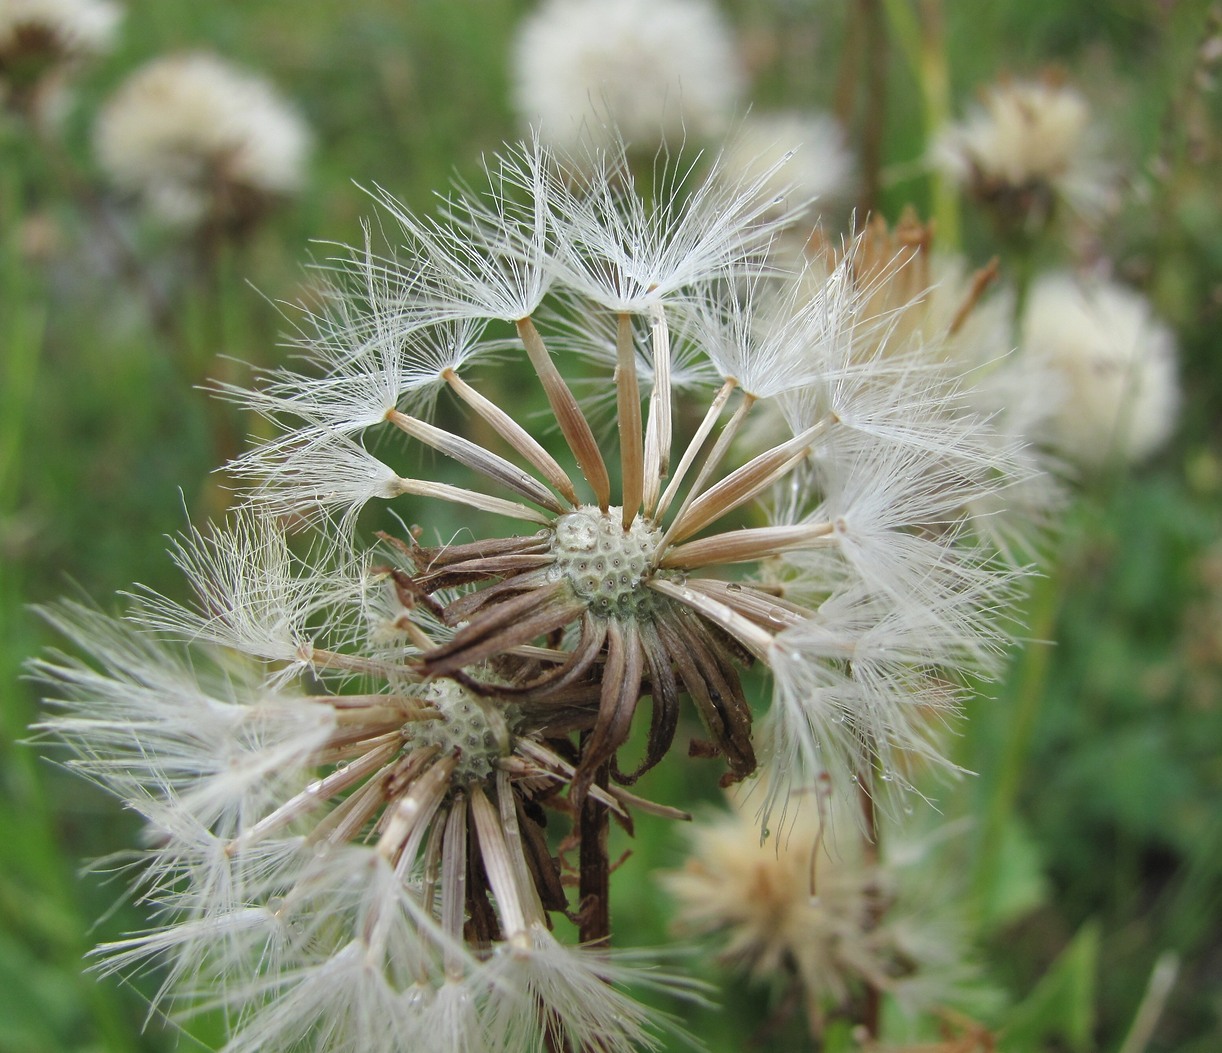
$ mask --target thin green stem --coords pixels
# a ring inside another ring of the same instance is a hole
[[[999,878],[1006,831],[1012,824],[1046,688],[1053,650],[1045,641],[1052,638],[1060,606],[1061,586],[1059,575],[1040,581],[1035,593],[1030,621],[1033,641],[1024,651],[1016,676],[1017,688],[1001,755],[991,766],[997,773],[987,805],[974,881],[974,897],[982,916],[987,920],[991,912],[991,898]]]

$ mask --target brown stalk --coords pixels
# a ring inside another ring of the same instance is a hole
[[[745,583],[725,582],[713,579],[701,579],[691,578],[686,583],[687,589],[704,594],[764,628],[773,632],[779,632],[809,620],[810,612],[804,608]]]
[[[727,453],[734,438],[756,401],[754,396],[744,391],[742,400],[711,449],[679,509],[671,526],[659,547],[659,551],[663,550],[671,539],[675,525],[684,515],[689,506],[701,496],[702,489]]]
[[[681,567],[688,569],[711,565],[719,565],[760,560],[796,547],[809,544],[831,534],[835,528],[829,523],[745,529],[726,532],[670,548],[658,565],[662,568]]]
[[[1000,269],[999,258],[995,256],[983,267],[978,269],[973,276],[971,286],[963,302],[959,307],[947,331],[948,335],[953,336],[958,332],[977,304],[986,289],[996,278]]]
[[[461,628],[451,639],[423,657],[425,670],[430,677],[451,673],[501,653],[510,647],[525,643],[576,620],[585,610],[584,605],[570,596],[562,582],[550,588],[534,590],[504,601]]]
[[[656,577],[649,582],[650,588],[667,596],[700,615],[702,619],[725,631],[749,653],[759,660],[767,662],[773,636],[758,625],[735,610],[732,605],[714,598],[705,591],[694,587],[690,584],[673,581],[660,577]]]
[[[598,507],[605,512],[610,505],[610,481],[602,453],[588,422],[578,403],[557,369],[533,321],[528,317],[516,322],[518,332],[530,360],[541,382],[556,420],[583,474],[594,491]]]
[[[567,659],[556,664],[545,673],[524,683],[501,687],[502,694],[536,694],[545,698],[550,692],[560,690],[586,674],[593,666],[600,654],[607,635],[606,620],[596,618],[587,611],[583,616],[581,632],[577,644],[568,654]]]
[[[467,854],[467,802],[463,795],[459,794],[454,797],[445,825],[443,848],[441,914],[443,930],[456,943],[461,943],[466,910]],[[456,980],[462,975],[462,962],[450,959],[457,956],[447,951],[446,969],[448,974],[452,971]]]
[[[447,369],[441,374],[457,395],[470,406],[503,438],[528,461],[535,466],[547,480],[571,505],[576,506],[578,502],[572,481],[551,455],[515,420],[499,407],[463,381],[453,369]]]
[[[313,781],[307,789],[297,794],[258,821],[231,844],[236,849],[239,840],[243,847],[247,846],[314,810],[334,796],[360,781],[384,764],[399,748],[397,742],[389,741],[379,745],[355,761],[319,780]]]
[[[809,443],[802,444],[796,439],[756,457],[729,474],[691,503],[671,525],[659,550],[694,533],[757,496],[806,458],[810,449]]]
[[[413,480],[400,477],[396,480],[395,487],[399,495],[408,494],[462,504],[508,518],[550,525],[551,518],[525,505],[466,489],[438,482]]]
[[[500,817],[500,823],[509,851],[509,858],[520,892],[528,907],[528,914],[537,919],[544,918],[544,909],[539,894],[536,881],[528,863],[526,847],[518,821],[518,811],[508,775],[503,769],[495,774],[497,803]]]
[[[470,788],[470,807],[477,833],[485,872],[508,936],[512,937],[527,931],[527,919],[509,851],[497,812],[478,783],[473,783]]]
[[[386,420],[410,436],[477,472],[515,492],[529,501],[556,514],[563,514],[566,510],[549,490],[535,478],[507,460],[469,440],[394,409],[386,413]]]
[[[592,733],[583,737],[581,762],[569,796],[575,807],[580,806],[597,771],[601,771],[628,736],[635,709],[641,693],[644,659],[636,621],[619,622],[608,619],[606,658],[600,688],[599,710]]]
[[[608,848],[609,824],[609,811],[591,796],[587,796],[582,805],[579,823],[580,846],[579,853],[579,911],[578,916],[579,938],[583,945],[606,945],[610,935],[610,864]],[[593,775],[593,785],[605,790],[608,784],[608,765],[604,762]],[[587,742],[583,739],[583,755]]]
[[[695,620],[681,617],[660,619],[655,623],[661,640],[700,715],[705,726],[729,766],[734,780],[744,778],[755,770],[756,762],[750,736],[751,713],[742,692],[736,671],[717,657],[722,645],[716,641]]]
[[[396,802],[385,811],[378,825],[381,832],[377,845],[378,851],[389,861],[398,862],[406,844],[423,830],[439,806],[458,762],[455,756],[441,756],[421,775],[413,781],[411,790],[398,798]]]
[[[547,584],[546,571],[537,570],[514,576],[506,580],[479,590],[464,594],[442,610],[443,621],[448,625],[457,625],[464,621],[473,620],[480,611],[493,606],[516,594],[534,593],[542,586]],[[443,578],[433,583],[434,588],[448,587],[448,580]]]
[[[622,785],[631,785],[660,761],[670,749],[676,733],[679,714],[679,699],[678,688],[671,662],[654,627],[647,623],[641,627],[640,643],[649,672],[649,688],[651,699],[651,723],[645,757],[636,768],[627,773],[619,771],[617,760],[613,757],[611,774],[614,781]]]

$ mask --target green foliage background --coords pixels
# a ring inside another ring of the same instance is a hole
[[[354,241],[371,202],[356,184],[382,186],[416,209],[517,131],[507,103],[507,40],[527,4],[493,0],[217,0],[131,0],[117,51],[85,75],[68,125],[69,151],[88,169],[89,122],[100,101],[138,62],[173,49],[210,48],[268,75],[303,108],[318,137],[308,192],[244,249],[223,256],[219,288],[205,292],[182,278],[190,263],[173,239],[119,213],[174,299],[188,345],[176,349],[154,334],[114,278],[113,258],[61,192],[54,169],[13,123],[0,124],[0,1033],[2,1053],[161,1051],[174,1046],[175,1034],[146,1010],[158,976],[95,980],[80,964],[88,947],[143,925],[140,911],[127,901],[120,846],[137,844],[137,825],[108,799],[22,744],[37,713],[36,687],[21,680],[22,662],[50,642],[29,607],[75,589],[101,600],[135,580],[179,596],[183,587],[163,551],[162,537],[217,508],[218,421],[226,412],[193,386],[206,375],[245,375],[226,361],[273,362],[279,321],[270,303],[302,292],[310,239]],[[961,762],[981,774],[944,791],[944,811],[975,819],[955,869],[982,924],[982,958],[1007,1002],[987,1013],[1005,1051],[1121,1050],[1159,955],[1176,954],[1180,973],[1149,1050],[1206,1053],[1222,1047],[1222,626],[1222,346],[1222,199],[1218,93],[1192,81],[1197,48],[1208,30],[1204,0],[946,1],[946,50],[955,102],[1003,70],[1026,74],[1054,61],[1085,86],[1109,127],[1111,148],[1142,184],[1152,155],[1168,162],[1151,198],[1134,196],[1105,241],[1121,274],[1145,289],[1179,333],[1186,400],[1179,437],[1152,465],[1089,483],[1076,494],[1047,576],[1036,585],[1027,618],[1035,644],[1017,655],[996,699],[977,705],[958,748]],[[757,106],[828,107],[838,79],[846,4],[737,2],[730,11],[751,40],[777,42],[758,78]],[[918,89],[899,33],[879,61],[888,72],[884,213],[893,219],[906,202],[929,208],[927,179],[910,164],[924,149]],[[680,862],[682,841],[672,824],[644,823],[616,882],[615,927],[627,945],[665,943],[668,908],[649,871]],[[731,983],[721,1012],[678,1010],[714,1051],[743,1050],[767,1016],[768,993]],[[645,790],[671,801],[699,786],[711,802],[717,773],[673,759]],[[966,214],[965,248],[980,263],[991,254],[986,226]],[[179,1048],[218,1048],[219,1021],[194,1022]],[[886,3],[893,29],[931,4]],[[32,260],[31,235],[40,230],[51,247]]]

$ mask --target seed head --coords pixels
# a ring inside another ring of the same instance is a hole
[[[597,150],[612,148],[621,139],[650,152],[663,143],[679,144],[689,135],[712,136],[724,128],[742,97],[744,78],[733,37],[715,6],[705,0],[546,0],[521,24],[512,53],[513,97],[519,116],[553,146],[571,150],[581,145]]]
[[[1085,97],[1059,75],[1051,72],[1036,80],[1002,80],[983,89],[980,102],[963,121],[945,127],[933,146],[933,159],[991,209],[1003,226],[1036,231],[1050,219],[1059,201],[1078,212],[1097,215],[1108,203],[1110,178],[1100,154],[1099,137]]]
[[[237,69],[218,57],[200,52],[159,58],[133,73],[105,105],[95,126],[95,148],[101,168],[119,189],[138,195],[146,207],[161,221],[187,227],[207,223],[243,230],[278,200],[300,189],[310,137],[303,120],[262,77]]]
[[[1055,450],[1071,462],[1088,469],[1099,469],[1112,459],[1134,463],[1149,456],[1165,443],[1175,427],[1180,399],[1176,374],[1176,347],[1171,330],[1155,316],[1149,303],[1138,293],[1106,280],[1078,280],[1068,274],[1054,273],[1043,276],[1033,286],[1022,321],[1022,341],[1028,354],[1050,371],[1061,394],[1052,407],[1047,436]]]

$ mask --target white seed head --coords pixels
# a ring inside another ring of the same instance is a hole
[[[637,148],[651,150],[664,142],[681,142],[686,135],[711,136],[723,129],[741,100],[744,79],[733,38],[714,5],[703,0],[547,0],[521,26],[513,50],[513,97],[519,115],[550,143],[566,150],[612,146],[621,138]]]
[[[188,226],[208,219],[235,220],[302,186],[310,137],[304,121],[266,80],[205,52],[159,58],[133,73],[103,108],[95,127],[95,146],[100,166],[119,189],[139,195],[151,212],[164,221]]]
[[[1149,303],[1138,293],[1105,280],[1079,281],[1066,274],[1045,275],[1033,286],[1022,322],[1022,341],[1027,354],[1045,365],[1057,381],[1059,392],[1049,424],[1049,437],[1057,451],[1072,462],[1095,470],[1114,458],[1127,462],[1139,461],[1156,451],[1168,438],[1175,426],[1179,402],[1175,340],[1168,326],[1155,317]]]
[[[724,158],[724,170],[735,177],[749,181],[767,175],[760,192],[779,209],[799,207],[804,218],[826,211],[831,206],[840,203],[851,192],[854,162],[840,124],[828,114],[792,112],[778,113],[750,113],[729,137]]]
[[[1086,98],[1074,87],[1047,77],[1036,80],[1004,80],[984,88],[980,102],[962,121],[945,127],[933,145],[933,161],[962,183],[972,185],[982,194],[1045,186],[1079,211],[1095,212],[1105,203],[1108,191],[1107,173],[1099,158],[1098,137]]]

